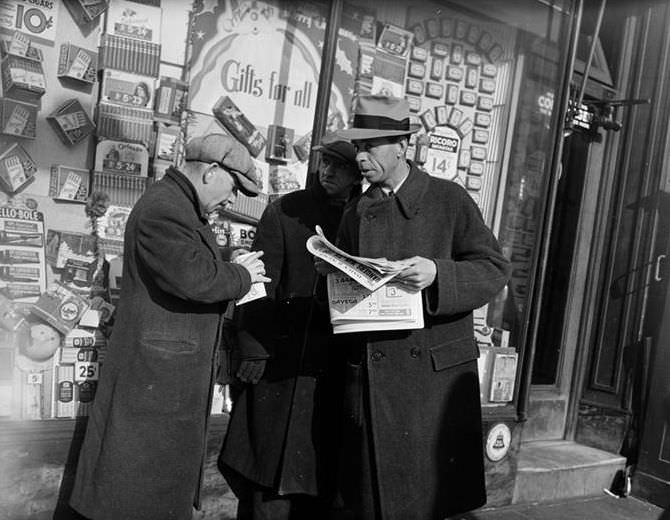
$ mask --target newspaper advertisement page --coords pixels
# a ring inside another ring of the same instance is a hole
[[[351,332],[389,330],[419,329],[424,327],[422,297],[421,292],[410,293],[392,283],[384,285],[373,291],[362,286],[344,273],[330,273],[327,278],[327,283],[331,323],[335,334]]]

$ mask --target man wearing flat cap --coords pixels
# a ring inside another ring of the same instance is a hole
[[[315,273],[311,255],[307,252],[305,242],[319,224],[330,239],[334,239],[346,201],[359,191],[360,178],[352,145],[329,133],[314,150],[321,152],[318,180],[306,189],[285,195],[268,206],[259,222],[252,249],[263,250],[267,274],[273,281],[268,285],[267,298],[250,302],[239,308],[239,378],[244,383],[234,403],[231,419],[219,460],[219,467],[239,499],[237,520],[311,520],[327,518],[335,483],[337,451],[337,428],[342,392],[343,346],[333,344],[324,288],[315,284],[324,280]]]
[[[430,176],[405,158],[410,134],[419,129],[410,124],[408,102],[404,99],[372,95],[359,97],[352,128],[339,132],[340,137],[350,140],[355,147],[357,164],[370,187],[346,208],[338,234],[338,247],[353,255],[408,261],[410,265],[391,282],[411,291],[421,291],[425,328],[349,334],[342,444],[342,491],[346,506],[353,510],[356,520],[439,520],[481,506],[485,501],[481,416],[477,367],[478,350],[474,339],[472,311],[488,302],[507,282],[509,268],[496,239],[483,221],[478,207],[459,184]],[[328,272],[323,262],[316,262],[320,273]]]
[[[114,325],[78,464],[76,479],[70,503],[82,515],[95,520],[131,520],[136,519],[187,520],[192,517],[193,506],[198,504],[205,450],[206,430],[211,401],[215,351],[219,341],[222,317],[228,301],[242,297],[254,282],[269,282],[259,252],[235,264],[223,261],[213,233],[208,223],[208,214],[234,202],[238,190],[248,196],[257,196],[258,187],[253,163],[246,149],[230,137],[219,133],[193,139],[185,146],[185,162],[181,168],[170,167],[163,178],[148,188],[130,213],[125,230],[122,290]]]

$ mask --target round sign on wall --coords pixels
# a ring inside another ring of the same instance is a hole
[[[498,423],[492,427],[489,431],[486,442],[486,454],[489,459],[494,462],[498,462],[504,458],[508,451],[511,443],[511,432],[508,426],[503,423]]]

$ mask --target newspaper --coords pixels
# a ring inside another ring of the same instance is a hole
[[[352,256],[337,248],[327,240],[317,225],[317,234],[308,239],[307,247],[310,252],[339,269],[339,272],[329,274],[327,278],[330,318],[334,334],[365,331],[399,330],[423,328],[423,306],[421,292],[409,292],[391,281],[400,272],[407,267],[408,263],[400,261],[389,261],[383,258],[374,259]]]
[[[241,305],[266,296],[267,295],[264,282],[256,282],[252,284],[250,290],[236,302],[236,305]],[[238,264],[240,260],[249,256],[256,253],[254,252],[249,252],[238,255],[233,261]]]

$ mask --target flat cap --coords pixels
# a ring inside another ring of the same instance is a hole
[[[221,167],[229,172],[237,182],[239,190],[246,195],[252,197],[259,194],[260,181],[250,155],[246,148],[233,138],[224,134],[208,134],[203,136],[193,137],[185,146],[184,161],[196,161],[208,163],[218,163]]]
[[[313,151],[320,151],[322,155],[329,156],[337,160],[357,166],[355,147],[349,142],[340,138],[335,132],[329,132],[323,136],[319,145],[313,147]]]

